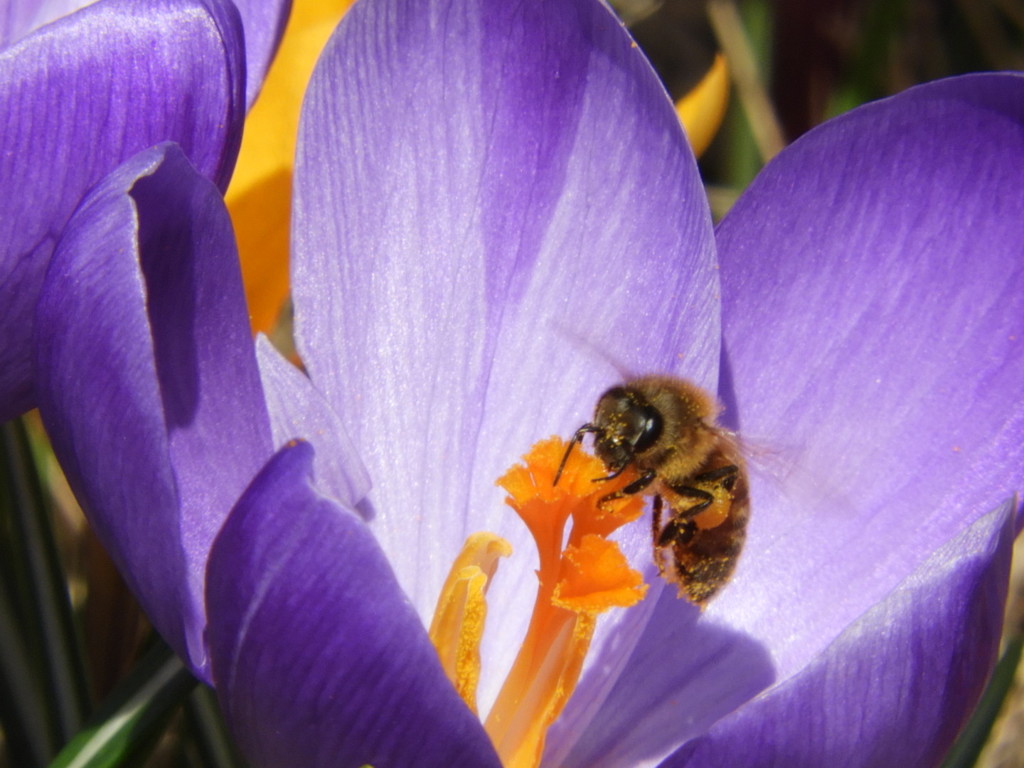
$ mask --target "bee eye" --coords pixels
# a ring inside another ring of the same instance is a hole
[[[631,420],[635,420],[632,433],[637,435],[633,445],[633,450],[638,453],[642,453],[654,445],[661,436],[663,428],[663,420],[658,410],[648,404],[634,409],[630,414]]]

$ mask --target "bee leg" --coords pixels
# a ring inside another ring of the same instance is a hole
[[[701,485],[709,483],[718,483],[728,491],[731,491],[739,474],[739,469],[737,465],[728,465],[702,473],[692,478],[690,482]]]
[[[598,503],[598,507],[602,507],[608,502],[620,498],[638,493],[643,490],[653,482],[657,475],[654,470],[649,470],[636,480],[628,484],[618,491],[613,492],[601,497]]]
[[[709,506],[714,500],[714,496],[709,492],[699,488],[695,488],[690,485],[669,485],[670,489],[679,496],[697,500],[691,506],[684,508],[680,506],[674,507],[674,516],[678,518],[687,519],[698,514]]]
[[[625,486],[619,493],[624,496],[627,495],[633,495],[645,489],[656,478],[656,472],[653,470],[647,470],[642,476]]]
[[[560,463],[552,484],[557,485],[570,454],[576,444],[581,443],[586,433],[601,433],[602,429],[594,424],[588,423],[581,426],[576,432],[568,445]]]
[[[696,525],[692,520],[678,517],[674,517],[664,526],[656,540],[659,554],[662,548],[671,545],[685,545],[691,541],[697,530]],[[659,571],[663,571],[662,563],[659,559]]]
[[[659,542],[661,535],[661,517],[663,502],[660,495],[654,495],[652,514],[652,541]],[[659,571],[659,575],[664,575],[665,569],[665,561],[664,554],[660,545],[654,546],[654,559]]]
[[[653,500],[652,519],[652,539],[657,540],[661,529],[661,517],[663,506],[663,501],[661,495],[655,495]]]
[[[625,462],[616,468],[609,474],[605,476],[594,478],[591,482],[602,482],[616,478],[624,472],[629,465],[629,462]]]
[[[664,576],[666,569],[665,555],[661,547],[656,546],[654,549],[654,560],[660,576]]]

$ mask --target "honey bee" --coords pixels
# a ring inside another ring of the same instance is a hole
[[[669,376],[653,375],[629,380],[604,392],[597,403],[593,420],[581,426],[570,441],[554,480],[556,485],[573,447],[589,433],[594,434],[594,450],[610,473],[594,482],[612,480],[632,465],[640,476],[618,491],[601,498],[601,503],[635,493],[653,494],[652,533],[654,560],[662,577],[678,585],[679,595],[702,607],[731,577],[742,549],[749,512],[748,480],[736,437],[715,422],[721,408],[712,396],[689,381]],[[665,504],[670,513],[666,522],[662,520]]]

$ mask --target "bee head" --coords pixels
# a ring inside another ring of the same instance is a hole
[[[656,408],[634,389],[618,386],[604,393],[598,401],[594,419],[595,433],[595,452],[612,473],[617,473],[621,471],[639,455],[655,445],[663,432],[663,418]]]
[[[618,386],[605,392],[598,401],[593,421],[583,425],[577,430],[567,449],[554,480],[556,485],[572,448],[581,441],[586,433],[594,433],[594,451],[611,473],[601,480],[610,479],[620,474],[636,457],[654,446],[662,434],[664,422],[661,413],[634,389]]]

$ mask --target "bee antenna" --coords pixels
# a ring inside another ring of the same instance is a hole
[[[596,433],[602,430],[592,423],[587,423],[582,426],[576,431],[563,456],[553,481],[553,486],[557,485],[569,457],[575,445],[581,442],[585,434],[591,432]]]

